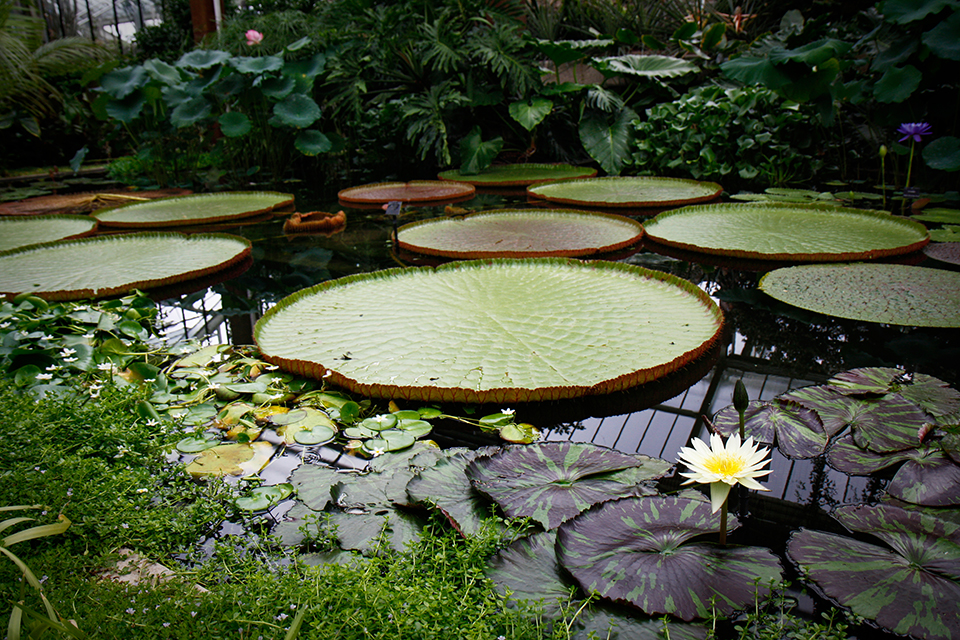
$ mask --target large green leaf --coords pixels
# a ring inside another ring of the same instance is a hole
[[[147,70],[139,66],[133,66],[119,69],[115,69],[103,75],[100,81],[102,89],[113,98],[117,100],[123,99],[130,95],[145,84],[149,80]]]
[[[148,228],[178,226],[229,221],[257,215],[291,205],[294,199],[290,194],[274,192],[223,192],[219,193],[198,194],[133,203],[101,210],[93,214],[101,225],[122,228]]]
[[[92,234],[96,229],[98,223],[87,216],[71,215],[51,215],[47,216],[20,216],[0,217],[0,252],[28,245],[70,238],[76,238]]]
[[[604,177],[578,180],[571,180],[528,186],[527,193],[532,197],[565,204],[621,208],[656,207],[677,206],[713,200],[722,193],[722,187],[715,183],[660,177]]]
[[[923,158],[927,165],[932,168],[947,171],[956,171],[960,170],[960,138],[953,136],[944,136],[933,141],[923,149]]]
[[[632,604],[650,615],[667,613],[688,621],[718,613],[725,615],[764,600],[780,582],[782,570],[777,559],[769,550],[757,547],[721,546],[707,542],[689,542],[692,538],[719,531],[720,514],[711,513],[710,502],[682,497],[641,497],[605,502],[560,527],[558,534],[558,556],[561,566],[570,571],[585,592],[596,592],[608,599]],[[737,527],[736,519],[731,517],[731,527]]]
[[[248,74],[262,74],[266,72],[277,71],[283,68],[283,59],[275,56],[264,56],[260,57],[239,57],[230,59],[230,64],[241,73]]]
[[[28,291],[49,300],[71,300],[109,296],[135,289],[147,289],[200,277],[225,269],[246,259],[252,250],[250,240],[224,234],[139,233],[41,244],[0,253],[0,295],[11,295]]]
[[[245,135],[252,130],[252,124],[248,116],[239,112],[229,112],[221,115],[218,119],[222,133],[228,137],[240,137]]]
[[[923,43],[931,49],[933,53],[941,58],[952,60],[960,60],[960,7],[955,6],[955,10],[947,19],[940,22],[928,32],[924,33],[922,39]]]
[[[619,175],[630,156],[630,147],[634,133],[633,121],[637,119],[637,115],[628,107],[618,112],[611,123],[606,114],[598,112],[589,112],[582,117],[579,126],[580,139],[587,152],[601,167],[606,173],[612,176]]]
[[[922,19],[930,14],[935,14],[946,8],[958,8],[957,0],[884,0],[878,7],[886,20],[898,24],[905,24]]]
[[[960,391],[950,387],[948,383],[932,376],[886,367],[869,367],[849,370],[837,374],[828,380],[828,388],[845,395],[855,395],[898,394],[935,416],[946,416],[960,411]]]
[[[638,222],[624,217],[607,214],[554,209],[550,210],[502,210],[475,213],[461,218],[434,218],[404,225],[398,231],[398,246],[405,250],[450,258],[530,257],[557,256],[575,257],[612,251],[636,244],[642,239],[643,228]]]
[[[912,252],[922,248],[929,240],[925,227],[917,222],[895,217],[884,212],[815,205],[795,205],[776,203],[729,204],[725,203],[683,208],[662,213],[644,227],[649,237],[660,244],[691,251],[753,259],[823,261],[861,260]]]
[[[205,97],[194,97],[178,105],[170,114],[170,122],[180,129],[197,123],[211,115],[212,111],[212,105]]]
[[[503,145],[503,137],[497,137],[486,141],[482,140],[480,127],[476,126],[460,141],[461,164],[460,173],[473,176],[489,166],[499,153]]]
[[[698,71],[698,67],[690,61],[670,56],[626,54],[621,56],[598,58],[593,59],[593,65],[605,75],[610,76],[620,74],[649,78],[670,78]]]
[[[571,398],[623,390],[661,377],[706,353],[718,338],[722,327],[720,310],[701,290],[686,281],[661,273],[618,263],[554,259],[502,260],[451,263],[437,268],[394,269],[343,278],[300,291],[272,307],[257,324],[254,335],[265,358],[289,370],[324,379],[368,396],[440,401],[501,402]],[[420,303],[384,305],[385,300],[414,300]]]
[[[212,50],[196,49],[185,54],[176,62],[176,66],[194,69],[207,69],[226,62],[232,58],[231,54],[227,52],[218,50]]]
[[[295,141],[295,147],[303,154],[307,156],[314,156],[329,151],[333,148],[333,144],[329,138],[319,131],[308,129],[299,132]]]
[[[890,264],[848,264],[844,265],[807,265],[778,269],[767,274],[760,280],[759,288],[774,298],[797,307],[837,317],[907,326],[960,327],[960,273],[920,267]]]
[[[532,131],[553,109],[553,102],[546,98],[537,97],[519,101],[510,103],[508,110],[511,117],[528,131]]]
[[[308,127],[319,119],[321,114],[320,108],[312,98],[298,93],[294,93],[289,95],[273,107],[274,118],[270,118],[272,124],[275,120],[284,125],[302,129]]]
[[[903,67],[892,67],[888,69],[874,86],[874,94],[879,102],[888,103],[899,103],[909,98],[919,85],[922,78],[922,73],[910,64]]]
[[[571,589],[577,585],[564,573],[559,564],[555,550],[557,531],[553,528],[518,540],[496,554],[490,561],[485,571],[486,575],[495,583],[502,594],[510,593],[509,598],[516,601],[541,602],[544,614],[548,617],[557,617],[561,612],[561,606],[568,601]]]
[[[508,448],[492,456],[475,459],[467,468],[466,474],[473,486],[496,501],[508,516],[515,517],[531,517],[548,529],[553,529],[596,503],[621,497],[647,495],[654,491],[647,481],[661,477],[672,465],[665,461],[638,455],[629,455],[596,445],[565,442],[549,442],[540,444]]]
[[[477,186],[495,187],[526,186],[539,182],[594,177],[598,170],[588,167],[577,167],[567,164],[530,164],[512,164],[491,166],[474,175],[464,175],[458,170],[450,170],[442,172],[437,176],[442,180],[448,180],[464,182]]]
[[[788,555],[818,587],[819,591],[842,606],[892,632],[917,638],[955,638],[960,636],[960,526],[929,515],[886,505],[846,507],[837,510],[835,516],[850,530],[877,536],[891,547],[886,547],[838,535],[803,529],[792,534],[787,547]]]

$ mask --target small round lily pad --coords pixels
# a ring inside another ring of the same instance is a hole
[[[289,483],[284,483],[276,485],[263,486],[252,489],[248,495],[236,499],[235,504],[239,509],[247,511],[261,511],[269,508],[291,495],[293,491],[293,485]]]
[[[409,182],[392,182],[376,183],[344,189],[338,193],[339,200],[344,203],[364,205],[374,205],[385,204],[391,201],[399,201],[405,203],[419,203],[465,199],[475,194],[475,187],[468,183],[449,181],[411,181]]]
[[[335,438],[336,431],[328,426],[320,425],[313,425],[315,426],[301,428],[294,433],[294,439],[297,443],[310,446],[324,444],[330,442]]]
[[[291,205],[294,201],[294,195],[275,192],[229,192],[227,193],[197,194],[132,203],[98,211],[92,215],[104,226],[123,228],[149,228],[217,223],[231,221],[267,213]]]
[[[544,164],[528,163],[520,164],[494,165],[482,170],[477,174],[467,175],[461,174],[459,170],[452,170],[441,172],[437,177],[442,180],[450,180],[464,182],[483,187],[506,187],[525,186],[536,183],[546,181],[589,178],[596,175],[597,170],[589,167],[577,167],[567,164]]]
[[[863,321],[909,326],[944,327],[960,327],[960,273],[942,270],[894,264],[805,265],[774,270],[760,279],[759,288],[775,299],[805,309],[833,316]]]
[[[530,197],[564,204],[620,208],[631,208],[679,206],[707,202],[715,199],[723,192],[720,184],[684,179],[657,177],[603,177],[535,184],[527,187],[527,192]]]
[[[633,220],[617,215],[566,210],[505,210],[475,213],[459,218],[436,218],[403,225],[398,231],[398,243],[400,248],[408,251],[457,259],[564,256],[573,257],[613,251],[635,244],[642,239],[643,225]]]

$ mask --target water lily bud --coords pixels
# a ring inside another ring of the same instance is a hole
[[[738,379],[736,383],[733,398],[734,406],[738,413],[742,413],[747,409],[749,402],[749,396],[745,386],[742,380]]]
[[[887,154],[888,150],[886,146],[887,145],[881,145],[879,149],[878,154],[881,159],[884,159]]]

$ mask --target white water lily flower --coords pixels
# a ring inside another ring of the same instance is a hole
[[[515,410],[510,408],[505,408],[501,410],[501,413],[505,415],[513,415],[515,414]]]
[[[769,491],[754,479],[768,474],[772,471],[759,469],[770,461],[764,457],[770,452],[767,448],[758,449],[751,436],[741,443],[739,434],[733,433],[724,445],[722,437],[717,434],[711,434],[709,448],[703,440],[696,438],[692,439],[693,448],[682,447],[678,458],[692,470],[679,474],[689,479],[684,484],[698,482],[710,485],[712,508],[714,513],[720,509],[727,497],[731,487],[740,484],[750,489],[765,491]]]

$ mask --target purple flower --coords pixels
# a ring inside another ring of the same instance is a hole
[[[929,124],[922,122],[916,123],[904,123],[898,128],[897,133],[903,134],[903,137],[898,141],[902,142],[910,138],[912,138],[914,142],[921,142],[921,136],[932,134],[932,132]]]

